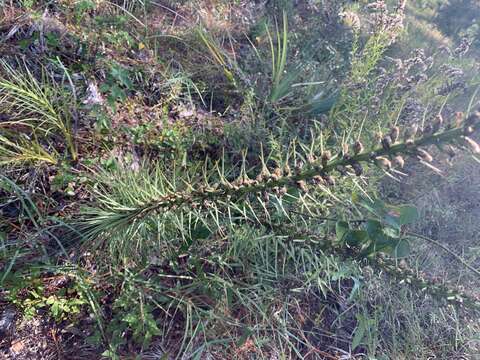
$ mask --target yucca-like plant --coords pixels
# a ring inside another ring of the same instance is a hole
[[[479,126],[480,113],[475,112],[465,120],[464,124],[440,131],[441,123],[433,129],[425,128],[422,135],[413,128],[405,129],[402,142],[399,128],[395,126],[382,138],[379,146],[368,149],[358,141],[353,144],[344,143],[340,152],[333,154],[315,139],[309,145],[296,141],[291,143],[281,156],[261,156],[259,170],[249,169],[244,161],[239,169],[233,171],[225,168],[224,163],[206,164],[189,170],[179,167],[172,169],[157,167],[154,171],[144,170],[133,176],[127,173],[107,176],[94,191],[100,207],[87,209],[83,214],[83,218],[78,224],[79,233],[88,241],[100,240],[107,245],[115,243],[114,239],[120,237],[124,245],[131,246],[139,233],[148,233],[154,229],[159,239],[167,232],[169,226],[174,232],[188,224],[191,228],[202,222],[207,227],[214,222],[213,231],[217,231],[227,224],[231,225],[240,220],[263,224],[270,221],[272,207],[287,218],[292,215],[287,208],[292,204],[303,213],[318,213],[329,208],[324,203],[325,199],[331,202],[338,201],[331,189],[338,180],[362,176],[368,166],[374,165],[387,173],[401,170],[405,162],[404,158],[413,158],[435,171],[428,148],[433,145],[450,154],[454,146],[468,148],[475,153],[480,152],[478,145],[470,136]],[[142,248],[141,241],[134,248]]]
[[[360,194],[369,173],[376,167],[393,176],[398,174],[407,161],[416,161],[433,168],[430,147],[437,147],[448,154],[461,148],[479,154],[479,146],[470,136],[480,128],[480,113],[476,112],[454,127],[446,128],[444,124],[422,130],[391,128],[378,144],[365,145],[358,141],[352,144],[342,143],[340,151],[334,152],[320,135],[309,143],[296,141],[284,147],[273,144],[268,155],[261,155],[258,164],[249,166],[245,159],[238,167],[229,168],[222,162],[212,164],[208,161],[189,168],[180,165],[144,167],[135,172],[125,169],[115,172],[103,172],[95,176],[97,183],[91,191],[97,205],[84,209],[71,227],[70,235],[82,241],[83,247],[98,254],[97,264],[128,278],[121,281],[135,286],[139,295],[148,297],[169,318],[171,311],[182,313],[184,330],[180,353],[198,351],[194,344],[197,337],[209,339],[208,328],[218,326],[229,329],[228,338],[236,338],[236,327],[248,326],[250,336],[257,341],[268,335],[268,340],[293,357],[300,357],[309,349],[315,349],[315,336],[320,336],[323,330],[317,327],[311,331],[312,339],[307,336],[300,317],[294,317],[295,308],[301,306],[302,296],[326,302],[325,297],[342,290],[342,281],[352,281],[363,264],[369,264],[399,282],[447,302],[473,308],[480,307],[477,300],[451,287],[440,284],[399,265],[397,257],[405,257],[406,238],[405,227],[414,217],[409,207],[391,207],[366,201],[365,205],[372,208],[376,214],[371,216],[347,201],[341,190],[344,183],[355,179]],[[234,314],[245,309],[248,313],[239,319]],[[351,193],[353,185],[349,182],[344,191]],[[168,329],[164,333],[166,343],[170,334]]]
[[[0,105],[6,120],[0,122],[0,144],[3,162],[45,161],[52,162],[55,157],[55,151],[47,150],[42,143],[48,143],[51,135],[62,138],[73,161],[77,159],[77,153],[70,115],[57,103],[60,92],[48,80],[45,75],[42,82],[36,79],[29,69],[25,67],[21,70],[11,66],[3,59],[0,63]],[[21,131],[33,140],[31,146],[26,145],[21,136]],[[39,142],[35,139],[44,139]]]

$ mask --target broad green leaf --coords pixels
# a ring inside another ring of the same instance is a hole
[[[409,206],[403,206],[398,210],[400,210],[400,214],[399,221],[400,225],[403,225],[410,224],[418,220],[419,216],[418,212],[416,208],[417,207]]]
[[[374,220],[368,220],[365,225],[366,230],[371,239],[375,239],[378,235],[383,233],[383,226],[380,221]]]
[[[352,246],[357,246],[366,243],[369,239],[369,237],[367,231],[361,230],[351,230],[346,233],[344,237],[344,242],[349,245]]]
[[[362,342],[364,338],[366,330],[366,322],[363,316],[357,316],[358,324],[357,328],[355,329],[354,338],[353,336],[351,347],[352,345],[352,350],[355,350]]]
[[[382,217],[387,211],[386,203],[379,199],[375,199],[373,205],[374,212],[379,216]]]
[[[401,258],[406,257],[410,254],[410,243],[405,239],[399,239],[397,243],[393,250],[392,255],[397,258]]]

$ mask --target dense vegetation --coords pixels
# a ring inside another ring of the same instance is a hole
[[[0,2],[0,348],[2,358],[15,359],[474,359],[480,356],[480,302],[479,283],[480,147],[477,142],[480,128],[478,53],[480,6],[472,0],[352,1],[343,0],[267,1],[221,0],[146,1],[87,0],[69,1],[10,0]]]

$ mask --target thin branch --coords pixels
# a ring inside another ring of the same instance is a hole
[[[406,235],[416,237],[431,243],[435,245],[451,255],[459,262],[477,275],[480,276],[480,271],[476,269],[472,266],[466,262],[466,260],[461,257],[444,245],[435,240],[419,234],[411,232],[406,232]]]

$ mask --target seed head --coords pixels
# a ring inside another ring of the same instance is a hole
[[[308,192],[308,188],[306,182],[303,180],[301,180],[297,182],[297,185],[301,191],[306,192],[304,193]]]
[[[355,156],[356,155],[363,152],[364,148],[363,144],[359,141],[358,140],[354,143],[353,148]]]
[[[433,161],[433,157],[426,151],[422,149],[417,149],[417,154],[419,158],[429,163],[431,163]]]
[[[325,167],[328,163],[328,162],[331,158],[331,152],[328,150],[327,150],[323,152],[321,158],[322,162],[322,166]]]
[[[389,150],[392,143],[392,139],[388,135],[384,137],[381,142],[384,149],[388,151]]]
[[[317,185],[325,185],[325,182],[321,176],[317,175],[312,178],[313,183]]]
[[[298,175],[302,170],[303,166],[303,162],[299,161],[295,164],[295,171]]]
[[[404,134],[404,138],[405,140],[414,139],[418,130],[418,125],[416,124],[414,124],[409,127],[407,127]]]
[[[464,139],[467,145],[471,151],[475,154],[480,154],[480,145],[472,139],[466,136],[465,135]]]
[[[462,124],[464,116],[464,113],[462,112],[456,112],[455,115],[455,126],[458,127]]]
[[[265,190],[262,194],[263,199],[265,203],[268,203],[270,198],[270,194],[266,191]]]
[[[314,163],[316,160],[315,155],[312,154],[308,154],[307,157],[307,162],[310,164]]]
[[[402,156],[398,155],[393,158],[393,162],[395,166],[402,168],[404,167],[405,162]]]
[[[433,133],[435,133],[439,131],[444,122],[443,118],[441,114],[438,114],[435,118],[433,122],[432,127]]]
[[[243,185],[246,186],[250,186],[258,184],[256,183],[258,182],[254,180],[247,177],[243,179]]]
[[[356,176],[361,176],[363,173],[363,169],[361,165],[361,164],[356,162],[351,165],[354,171]]]
[[[380,167],[387,170],[391,169],[391,164],[390,160],[385,157],[380,156],[375,159],[375,164]]]
[[[335,180],[332,176],[327,174],[323,176],[323,179],[327,185],[331,186],[335,186]]]
[[[275,168],[271,176],[274,180],[278,180],[279,179],[283,176],[283,172],[281,168],[280,167],[276,167],[278,168]]]
[[[257,175],[256,179],[258,182],[262,182],[270,177],[270,173],[266,167],[264,167],[260,173],[260,174]]]
[[[390,137],[392,141],[392,143],[395,143],[398,139],[400,132],[400,130],[398,126],[393,126],[390,132]]]
[[[423,134],[424,136],[428,136],[432,134],[433,134],[433,126],[431,124],[427,124],[424,128],[423,130]]]
[[[473,126],[477,125],[480,121],[480,111],[474,111],[465,121],[465,126]]]

